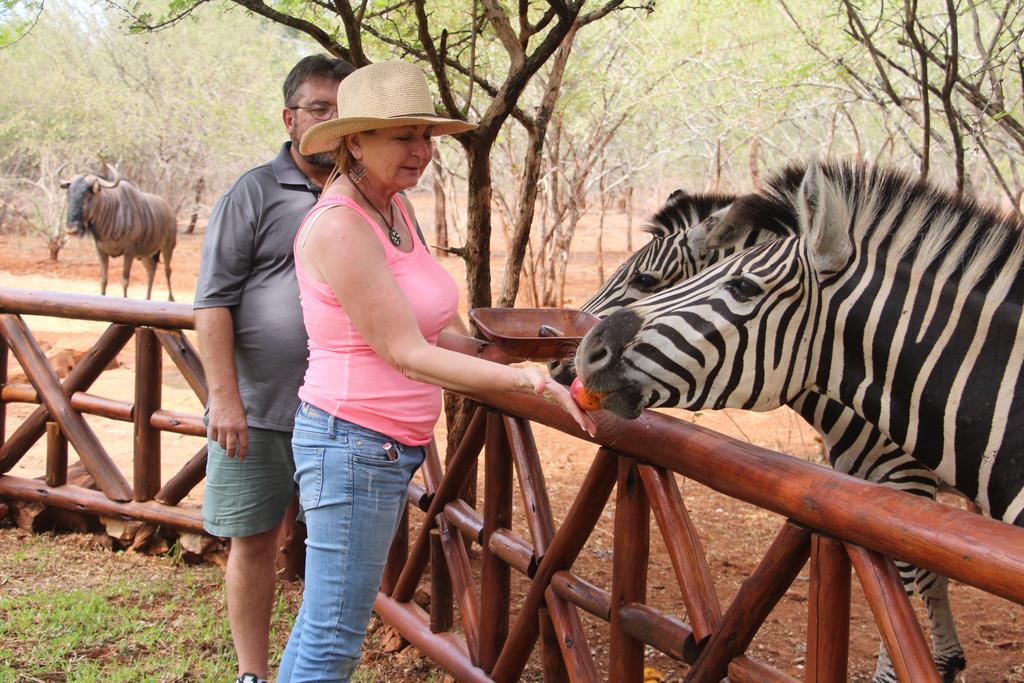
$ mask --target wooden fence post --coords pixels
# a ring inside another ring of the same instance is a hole
[[[134,499],[141,502],[151,500],[160,491],[161,469],[160,431],[151,425],[150,419],[153,413],[160,409],[162,394],[162,375],[161,346],[151,328],[142,327],[136,330],[135,341],[135,397],[133,409],[134,435],[134,452],[133,477]]]
[[[851,586],[850,563],[841,541],[827,536],[816,534],[812,537],[809,585],[807,648],[805,679],[806,683],[841,683],[847,680],[849,642],[850,595]]]
[[[430,600],[429,620],[430,632],[435,633],[449,631],[453,624],[453,592],[452,584],[441,542],[440,530],[435,528],[430,531],[431,601]]]
[[[55,422],[49,421],[46,424],[47,446],[46,469],[45,480],[47,485],[53,487],[62,486],[67,483],[68,465],[68,442],[61,432],[59,426]]]
[[[899,680],[926,683],[939,683],[940,678],[924,635],[895,566],[890,559],[877,552],[849,543],[843,543],[865,593],[865,597],[871,609]]]
[[[390,547],[381,583],[381,591],[387,594],[391,593],[408,558],[409,521],[408,512],[408,501],[401,512],[397,528]]]
[[[490,410],[487,415],[484,473],[483,525],[481,569],[481,606],[479,666],[486,671],[491,670],[508,635],[511,592],[511,567],[490,549],[490,539],[495,530],[512,528],[513,488],[513,467],[501,414]]]
[[[771,611],[799,573],[809,556],[811,531],[788,520],[753,573],[746,579],[724,615],[721,624],[708,641],[687,676],[686,683],[716,683],[727,675],[730,661],[744,652]]]
[[[619,457],[617,478],[611,601],[611,626],[609,655],[609,679],[613,681],[638,682],[643,680],[644,654],[644,643],[631,637],[623,628],[619,615],[620,608],[631,603],[644,603],[646,598],[646,585],[649,548],[649,501],[640,477],[636,458]]]
[[[0,335],[0,388],[7,384],[8,378],[9,348],[6,341],[2,335]],[[5,443],[6,439],[6,402],[0,394],[0,444]]]
[[[639,471],[679,584],[693,632],[691,647],[698,651],[721,620],[721,611],[710,570],[699,536],[687,512],[673,474],[664,468],[641,464]]]

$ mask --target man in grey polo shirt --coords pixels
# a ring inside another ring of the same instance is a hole
[[[292,243],[302,218],[312,208],[335,162],[331,155],[299,155],[300,136],[313,124],[336,117],[336,96],[339,82],[354,69],[344,61],[319,54],[300,60],[285,79],[283,119],[290,141],[284,144],[276,158],[243,174],[216,203],[206,231],[194,308],[203,366],[209,386],[207,478],[203,503],[204,525],[211,534],[232,538],[226,573],[228,615],[238,661],[239,683],[256,683],[268,678],[269,627],[276,586],[276,536],[294,491],[291,437],[298,390],[306,368],[307,345],[294,270]]]

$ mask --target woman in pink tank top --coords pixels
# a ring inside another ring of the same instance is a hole
[[[338,162],[318,204],[305,219],[295,241],[295,259],[304,319],[309,339],[309,360],[293,434],[296,480],[307,527],[306,579],[303,600],[279,669],[278,682],[348,681],[354,671],[390,544],[404,505],[408,483],[421,463],[441,408],[441,387],[464,392],[506,390],[539,395],[564,408],[590,433],[595,424],[574,405],[566,389],[535,367],[509,367],[443,349],[437,345],[457,312],[458,288],[418,239],[412,208],[401,192],[415,186],[432,156],[431,136],[469,132],[475,124],[436,116],[426,77],[417,66],[400,62],[384,62],[357,69],[338,88],[338,118],[312,127],[301,139],[301,154],[334,153]]]

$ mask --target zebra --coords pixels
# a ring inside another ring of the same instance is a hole
[[[164,198],[143,192],[108,166],[113,179],[108,180],[91,173],[79,175],[69,180],[61,180],[61,187],[68,190],[67,234],[81,236],[89,234],[93,236],[100,263],[100,282],[101,294],[106,295],[109,256],[123,256],[122,281],[123,293],[126,298],[133,258],[140,259],[147,272],[147,299],[151,299],[152,287],[157,263],[162,255],[170,302],[174,301],[171,285],[171,259],[176,243],[176,221],[174,211]]]
[[[763,193],[747,196],[728,213],[737,197],[721,195],[711,209],[695,210],[707,206],[692,199],[672,197],[650,222],[651,241],[625,261],[581,309],[602,318],[623,307],[683,281],[737,251],[771,239],[796,235],[799,229],[796,212],[797,194],[807,169],[806,165],[792,165],[767,180]],[[831,466],[838,471],[934,500],[939,486],[938,478],[854,412],[818,393],[806,390],[787,403],[823,436]],[[928,609],[936,664],[944,680],[951,681],[967,664],[956,630],[948,595],[948,580],[939,574],[896,561],[908,595],[920,594]],[[880,648],[874,681],[896,680],[892,664],[883,644]],[[551,365],[552,376],[566,384],[575,374],[569,359]],[[724,242],[729,246],[710,248],[707,237],[710,230],[717,244]]]
[[[973,499],[987,515],[1024,527],[1024,427],[1009,419],[1020,411],[1024,351],[1021,341],[1024,245],[1021,222],[901,173],[857,164],[814,162],[808,166],[795,197],[799,229],[795,234],[756,245],[685,282],[618,310],[588,333],[574,358],[581,378],[590,389],[609,392],[602,407],[631,418],[646,406],[772,408],[787,403],[809,413],[802,401],[815,401],[815,411],[827,417],[835,403],[851,411],[903,454],[911,454],[929,473]],[[709,246],[721,246],[746,235],[752,227],[732,223],[729,213],[745,214],[747,198],[741,198],[706,236]],[[936,646],[935,656],[945,681],[955,677]],[[894,680],[886,672],[876,669],[876,680]]]

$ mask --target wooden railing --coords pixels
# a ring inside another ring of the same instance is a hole
[[[44,434],[48,438],[45,483],[6,476],[0,479],[0,495],[111,516],[122,516],[193,532],[203,532],[199,511],[176,506],[205,476],[206,451],[205,446],[161,487],[161,431],[205,437],[205,429],[201,416],[161,410],[162,348],[192,388],[201,403],[206,403],[207,390],[197,353],[181,330],[193,328],[191,307],[184,304],[165,304],[2,288],[0,302],[0,473],[7,473]],[[101,336],[61,382],[22,316],[29,314],[110,322]],[[128,482],[85,419],[86,414],[134,423],[132,483]],[[92,395],[87,391],[129,341],[135,339],[135,380],[133,401]],[[67,485],[67,443],[71,443],[99,491]],[[15,402],[40,404],[11,434],[7,434],[6,405]],[[28,384],[8,384],[8,350],[15,355],[28,380]]]
[[[524,395],[482,394],[471,397],[482,403],[444,472],[436,449],[428,449],[422,484],[410,484],[409,504],[390,554],[375,608],[385,621],[460,681],[515,681],[539,641],[546,680],[594,681],[600,677],[578,613],[580,609],[609,623],[608,681],[641,681],[646,644],[690,665],[688,681],[796,681],[745,652],[766,618],[810,558],[805,681],[843,681],[847,671],[851,578],[856,573],[901,681],[939,681],[924,637],[890,557],[905,560],[1024,605],[1024,530],[865,482],[649,411],[633,422],[597,412],[597,437],[585,437],[570,419],[541,400]],[[203,450],[165,484],[160,481],[158,430],[203,434],[200,417],[161,410],[159,387],[160,347],[167,352],[202,399],[206,394],[196,356],[181,332],[193,323],[187,306],[0,289],[0,384],[0,418],[6,402],[25,401],[42,404],[0,447],[0,473],[6,472],[43,432],[49,437],[45,482],[0,475],[0,496],[130,517],[185,529],[201,528],[197,512],[174,506],[202,477]],[[779,534],[729,605],[720,605],[707,561],[673,472],[786,517]],[[556,530],[531,421],[595,442],[595,457],[562,524]],[[60,385],[22,318],[25,313],[107,321],[112,325]],[[615,489],[612,585],[606,591],[573,572],[573,565]],[[685,619],[645,604],[652,514],[661,534],[685,603]],[[80,416],[84,412],[133,422],[135,429],[133,484],[129,485]],[[136,339],[136,392],[132,404],[86,393],[111,357],[134,335]],[[67,460],[66,439],[73,444],[101,491],[77,490],[60,479]],[[484,470],[481,510],[475,510],[457,496],[481,454]],[[25,369],[32,386],[7,384],[7,347]],[[516,481],[530,539],[511,532]],[[512,570],[530,579],[513,619]],[[429,612],[412,601],[414,591],[429,574]],[[490,351],[478,341],[465,338],[455,350],[486,356]],[[467,550],[468,540],[481,548],[478,586]]]

